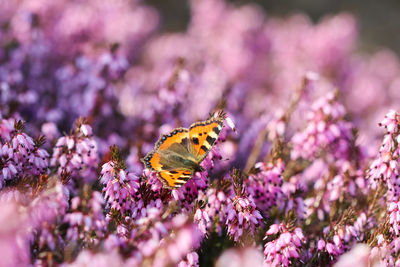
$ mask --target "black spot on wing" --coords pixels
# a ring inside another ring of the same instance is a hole
[[[214,145],[213,144],[216,140],[216,139],[210,136],[207,136],[206,140],[210,145]]]
[[[195,137],[193,139],[192,137],[192,141],[195,145],[199,145],[199,139]]]
[[[218,127],[214,127],[212,130],[217,134],[221,133],[220,132],[220,129]]]
[[[205,152],[209,151],[208,150],[206,146],[203,145],[199,148],[201,149]]]

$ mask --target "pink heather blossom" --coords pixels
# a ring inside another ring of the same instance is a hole
[[[230,266],[235,267],[259,267],[263,266],[263,258],[262,254],[260,250],[256,248],[249,247],[242,249],[230,249],[224,252],[218,259],[215,266],[218,267]]]
[[[48,161],[49,155],[47,151],[41,148],[39,144],[35,144],[34,139],[16,127],[22,127],[22,122],[14,119],[5,120],[0,120],[1,133],[2,137],[0,141],[0,160],[2,168],[0,172],[0,186],[2,187],[7,181],[18,180],[21,176],[22,171],[27,175],[37,175],[46,173],[48,169]]]
[[[383,121],[379,125],[385,128],[387,132],[384,138],[381,146],[379,150],[379,155],[372,163],[369,172],[370,183],[374,187],[376,187],[379,181],[383,181],[388,191],[388,198],[397,201],[400,192],[399,183],[399,175],[398,158],[400,154],[400,150],[397,144],[400,139],[399,131],[400,115],[395,111],[391,110],[386,115]]]
[[[291,231],[288,230],[284,224],[272,224],[266,234],[265,239],[271,240],[265,244],[264,248],[265,264],[272,266],[288,266],[292,263],[292,259],[300,259],[301,253],[301,248],[306,240],[304,234],[300,228],[296,228]],[[269,236],[274,236],[277,235],[276,239]]]
[[[389,222],[391,226],[391,231],[393,231],[396,236],[399,236],[400,230],[400,208],[399,206],[400,202],[389,202],[388,204]]]
[[[138,177],[134,174],[128,173],[124,170],[117,167],[115,161],[109,161],[102,166],[100,181],[105,186],[103,189],[104,195],[107,202],[107,206],[111,209],[117,210],[123,214],[126,212],[130,212],[134,207],[133,199],[138,195],[137,191],[139,187]]]
[[[74,135],[68,136],[64,136],[58,139],[54,149],[51,161],[51,166],[59,166],[58,171],[59,175],[63,172],[71,172],[72,177],[78,179],[83,179],[88,182],[93,181],[94,178],[95,168],[98,162],[97,147],[97,143],[89,133],[91,134],[91,127],[85,124],[81,124],[76,127]]]
[[[155,252],[154,259],[152,266],[168,266],[168,264],[174,264],[181,262],[185,256],[188,261],[191,259],[195,267],[196,259],[192,256],[188,256],[187,254],[192,252],[194,248],[195,249],[199,247],[202,235],[196,226],[192,224],[187,222],[187,218],[182,215],[177,215],[172,221],[172,227],[177,231],[170,233],[172,234],[161,243],[161,247]]]
[[[103,211],[102,206],[104,202],[103,198],[100,192],[95,191],[92,194],[91,198],[83,201],[78,197],[71,199],[71,210],[64,218],[64,222],[69,224],[69,228],[67,232],[67,238],[70,240],[79,241],[83,240],[89,244],[95,244],[99,242],[98,239],[102,238],[106,229],[106,224],[105,217],[102,211]],[[92,238],[95,233],[96,239]],[[83,205],[87,205],[86,207]]]
[[[29,225],[28,219],[25,212],[13,201],[8,202],[2,201],[0,203],[2,211],[0,219],[1,224],[0,233],[0,247],[5,254],[9,256],[2,262],[2,265],[8,267],[19,265],[28,265],[30,261],[29,257],[30,257],[28,248],[29,246],[26,230]]]
[[[263,214],[267,215],[270,208],[277,205],[282,202],[283,196],[282,187],[281,189],[283,183],[282,174],[284,170],[284,163],[282,160],[278,160],[276,164],[265,164],[261,162],[256,164],[255,167],[258,172],[256,175],[250,175],[248,179],[245,181],[246,185],[246,189],[253,198],[257,207]]]
[[[257,210],[253,200],[248,198],[244,196],[241,197],[235,196],[227,206],[226,209],[227,216],[226,221],[228,234],[236,241],[239,241],[239,238],[243,235],[245,231],[248,231],[251,235],[255,235],[255,230],[258,225],[262,224],[262,217],[259,211]]]
[[[312,104],[311,109],[307,115],[307,127],[300,133],[295,134],[292,139],[293,145],[294,146],[291,155],[293,159],[302,158],[311,160],[314,159],[321,150],[327,149],[332,152],[332,161],[342,158],[347,159],[349,156],[351,133],[351,124],[343,119],[345,114],[345,108],[336,99],[335,93],[331,92],[325,97],[319,99]]]
[[[230,200],[224,192],[217,190],[213,188],[209,188],[206,195],[203,197],[206,199],[207,203],[202,211],[202,215],[204,214],[200,220],[196,220],[196,216],[195,219],[199,225],[199,229],[204,229],[203,225],[209,230],[215,226],[215,230],[218,234],[222,234],[222,232],[225,227],[225,225],[227,214],[226,208],[230,204]],[[209,220],[206,219],[208,215]]]
[[[197,208],[195,212],[194,219],[194,221],[198,223],[198,226],[200,230],[203,234],[206,234],[208,229],[212,226],[212,222],[207,212],[206,211],[199,208]]]
[[[41,130],[48,140],[53,140],[59,137],[60,134],[57,128],[56,124],[55,124],[52,122],[47,122],[42,125]]]
[[[361,267],[361,266],[365,267],[370,266],[369,256],[370,254],[370,249],[367,245],[363,244],[357,244],[353,249],[339,257],[339,258],[338,262],[333,266],[338,267],[351,267],[355,265],[356,264]]]
[[[199,257],[197,253],[195,252],[190,252],[192,253],[188,253],[185,260],[183,260],[178,263],[178,267],[198,267],[199,265]]]
[[[125,266],[124,262],[122,258],[117,251],[113,250],[115,251],[104,253],[94,253],[87,250],[83,250],[78,256],[73,263],[66,263],[61,266],[66,267],[81,267],[91,265],[102,267],[113,266],[120,267]]]

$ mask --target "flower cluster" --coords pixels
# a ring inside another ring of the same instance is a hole
[[[390,110],[386,115],[383,121],[379,125],[385,128],[386,133],[379,151],[379,156],[372,162],[369,174],[371,184],[376,187],[378,182],[379,181],[383,181],[386,185],[389,192],[389,197],[398,200],[400,192],[399,167],[399,161],[400,149],[397,144],[400,140],[400,131],[399,127],[400,121],[400,114],[394,110]]]
[[[250,235],[254,235],[257,227],[262,224],[262,216],[260,212],[256,209],[256,205],[251,197],[247,194],[243,185],[243,181],[240,173],[235,172],[232,176],[234,187],[235,194],[233,198],[231,198],[226,208],[226,215],[227,213],[226,223],[228,226],[227,231],[229,235],[233,237],[235,241],[239,241],[239,238],[244,235],[247,230]]]
[[[312,104],[311,110],[307,115],[307,127],[303,132],[295,134],[292,139],[293,144],[293,148],[291,156],[295,159],[301,157],[305,159],[312,160],[316,158],[318,153],[324,153],[320,151],[325,149],[329,150],[328,156],[333,157],[331,160],[346,159],[350,156],[351,124],[343,120],[345,114],[345,110],[344,106],[337,102],[335,94],[331,93],[324,97],[319,99]]]
[[[265,263],[271,266],[288,266],[292,263],[291,259],[300,259],[301,254],[300,250],[303,244],[306,240],[302,231],[299,227],[292,230],[288,229],[286,225],[282,224],[272,224],[268,230],[265,235],[266,235],[265,239],[270,239],[271,237],[276,235],[276,238],[266,243],[264,251],[265,259]]]
[[[95,174],[95,170],[98,164],[97,145],[93,139],[91,126],[90,126],[79,120],[76,124],[73,135],[65,136],[58,139],[50,162],[52,166],[57,166],[59,176],[63,173],[69,173],[74,179],[83,178],[86,182],[90,182],[96,179]]]
[[[282,174],[284,170],[284,165],[283,161],[279,160],[275,166],[271,163],[267,164],[261,162],[256,164],[254,167],[260,171],[255,175],[250,175],[248,179],[245,181],[247,186],[246,188],[250,195],[254,198],[256,206],[260,210],[265,214],[268,214],[270,208],[277,205],[278,203],[282,203],[283,197],[282,187],[283,183],[283,179]]]
[[[139,186],[138,179],[135,175],[126,172],[125,167],[121,164],[118,153],[119,153],[114,146],[111,151],[112,155],[112,159],[108,162],[103,165],[101,172],[100,181],[104,186],[103,190],[105,198],[109,207],[107,208],[120,212],[122,216],[127,212],[131,212],[134,203],[133,200],[139,195],[138,188]]]
[[[49,155],[47,151],[40,148],[44,141],[43,137],[39,137],[35,142],[32,137],[23,132],[24,124],[22,121],[11,118],[7,120],[5,119],[0,119],[0,127],[1,131],[0,136],[0,164],[2,171],[0,174],[0,188],[5,186],[7,182],[15,183],[24,176],[34,176],[47,173]]]
[[[104,200],[100,192],[94,191],[90,197],[90,193],[86,193],[85,195],[89,195],[90,199],[82,199],[79,197],[75,197],[71,199],[71,203],[70,212],[64,216],[64,222],[69,225],[66,235],[68,240],[72,240],[76,242],[84,242],[90,245],[96,244],[104,237],[104,233],[106,229],[106,223],[104,219],[103,208],[102,208]]]

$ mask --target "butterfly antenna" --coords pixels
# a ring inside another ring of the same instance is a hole
[[[224,110],[220,110],[219,112],[218,110],[218,116],[217,114],[218,118],[225,119],[226,119],[227,115],[225,111]]]

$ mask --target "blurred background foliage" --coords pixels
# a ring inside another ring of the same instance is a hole
[[[335,14],[341,12],[348,12],[354,15],[357,19],[359,27],[360,33],[358,45],[361,51],[372,52],[384,47],[389,48],[400,55],[400,36],[399,32],[400,26],[400,0],[298,0],[229,0],[238,5],[253,3],[259,5],[268,16],[277,16],[284,17],[296,13],[303,13],[310,17],[314,22],[327,15]],[[185,29],[189,20],[189,1],[183,0],[149,0],[144,2],[157,8],[161,15],[162,20],[160,26],[161,30],[166,31],[181,31]]]

